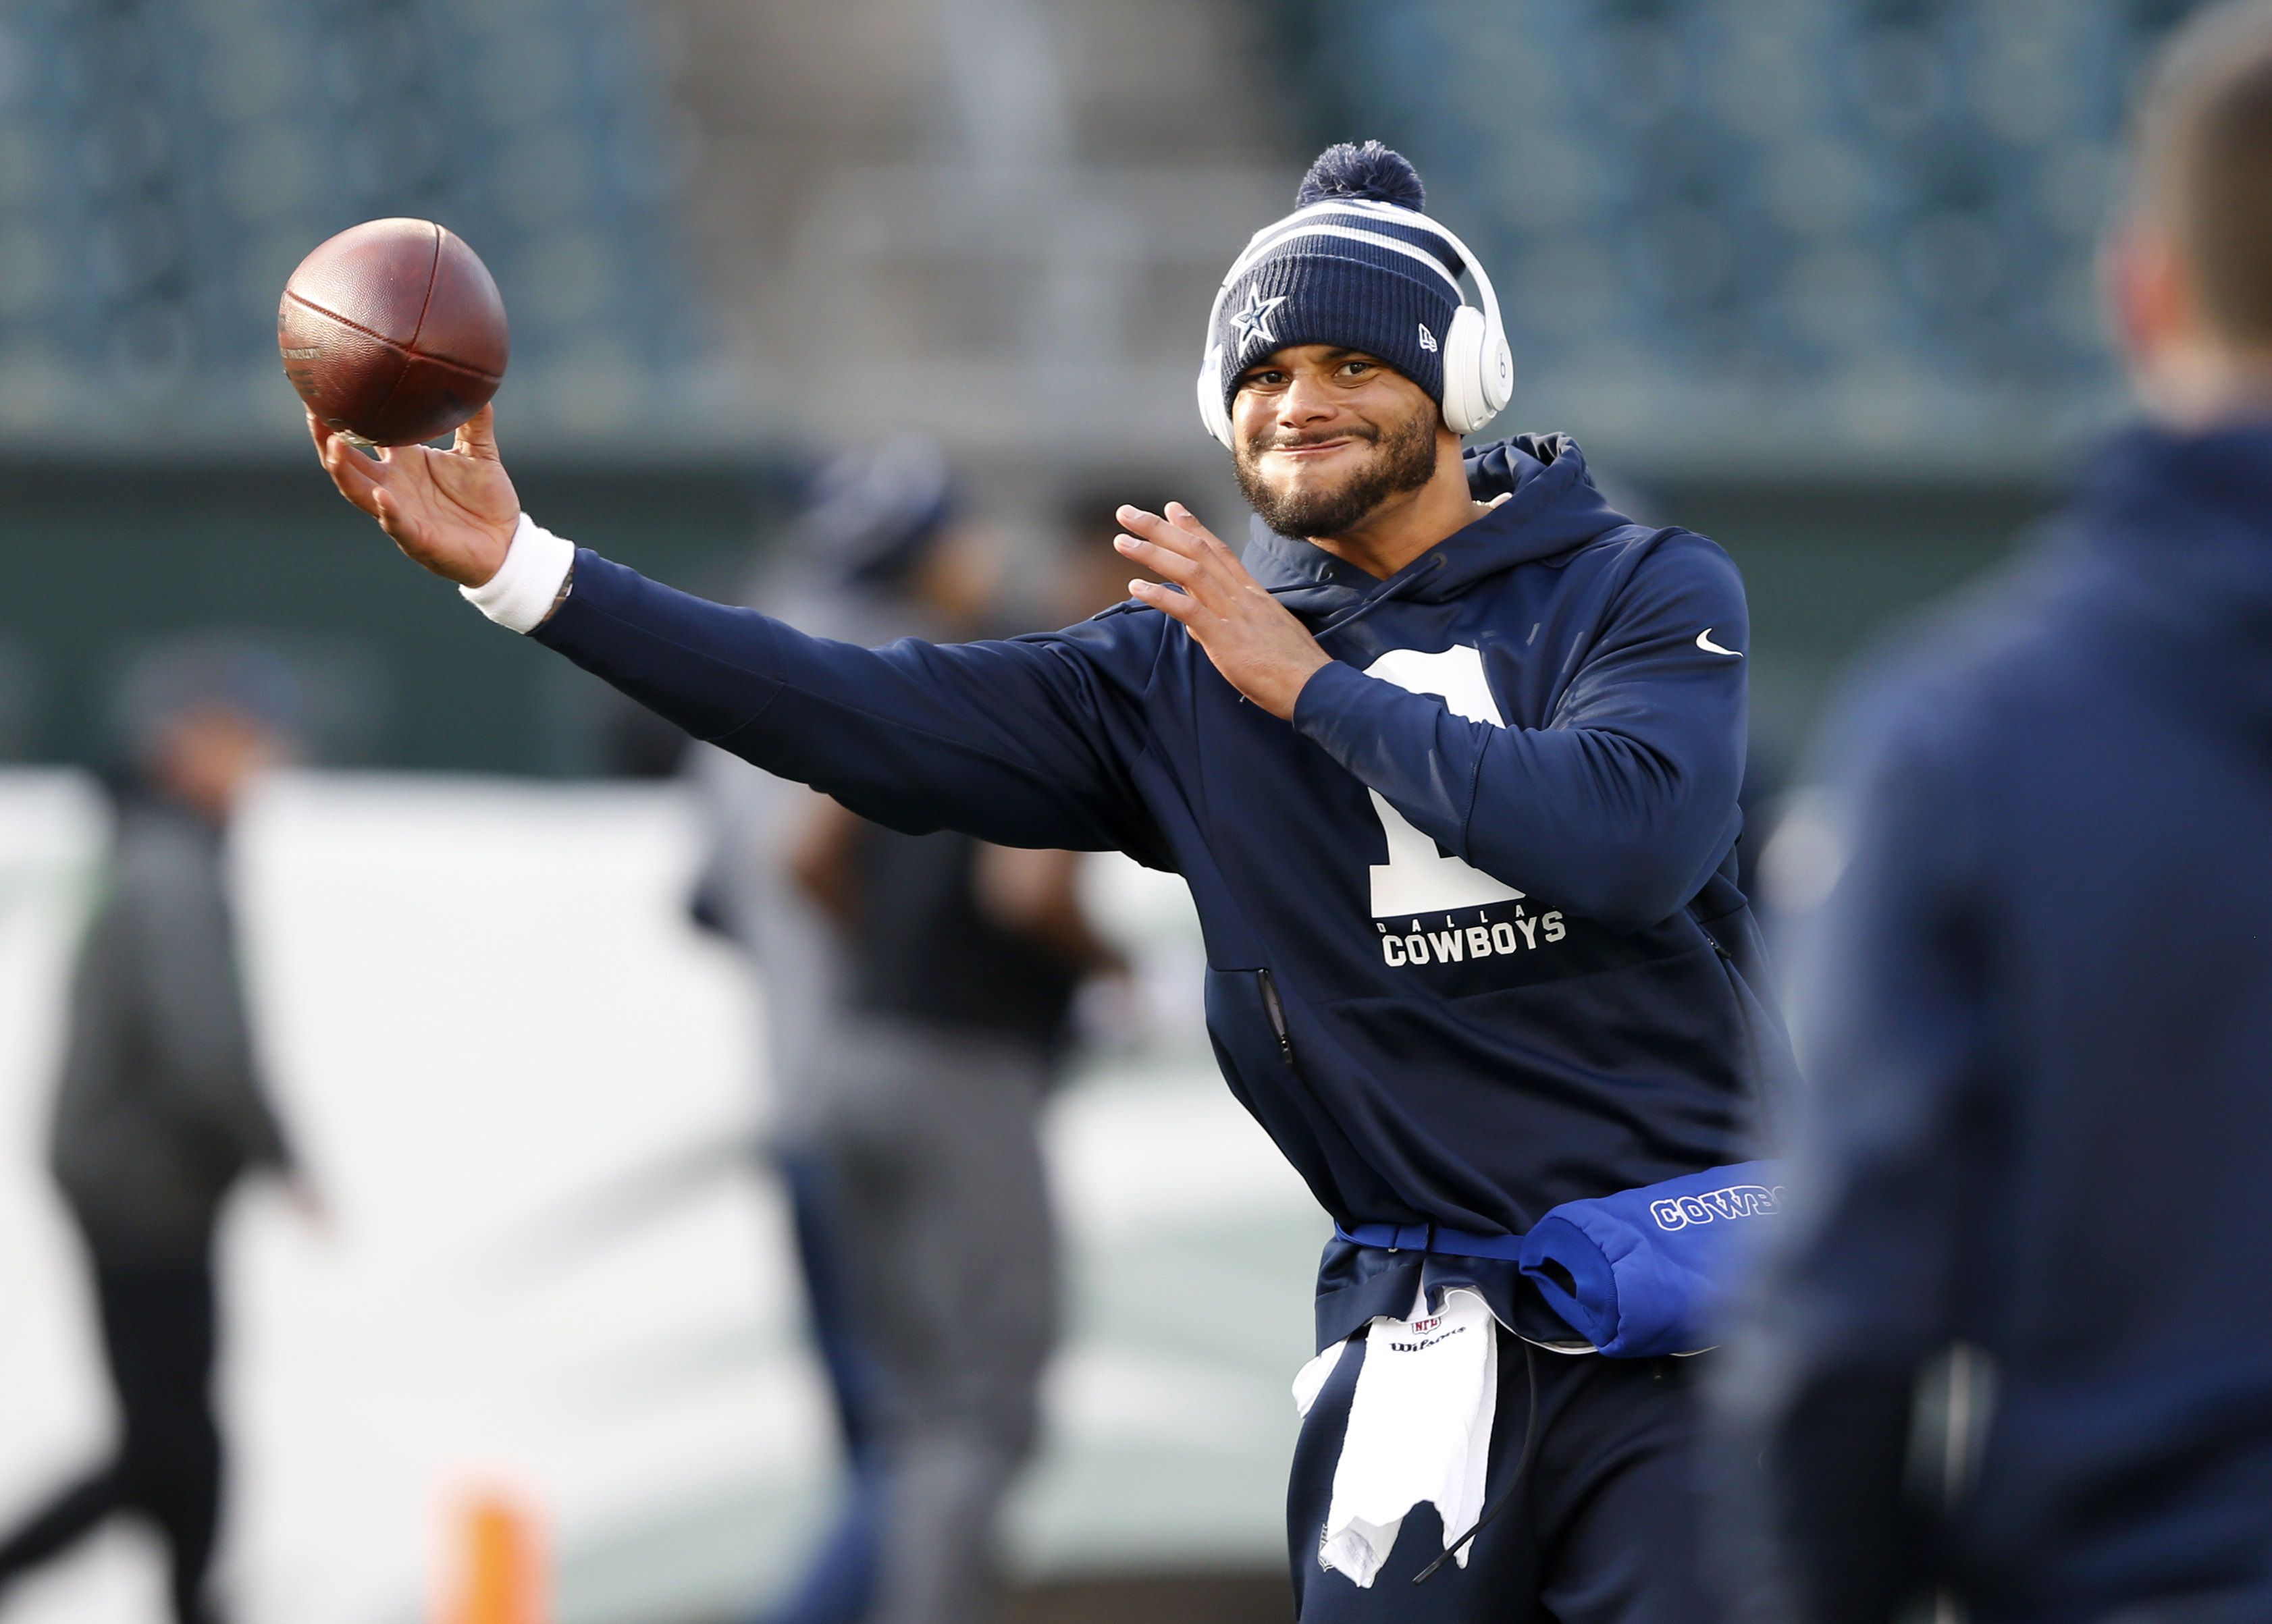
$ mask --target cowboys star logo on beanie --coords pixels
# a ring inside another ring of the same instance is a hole
[[[1296,212],[1256,234],[1245,253],[1252,257],[1221,300],[1214,341],[1221,346],[1222,397],[1228,407],[1242,372],[1279,350],[1306,343],[1363,351],[1400,371],[1441,404],[1445,391],[1441,341],[1461,302],[1457,279],[1466,268],[1461,254],[1423,212],[1424,188],[1409,160],[1377,141],[1332,145],[1313,162],[1297,193]],[[1389,205],[1398,212],[1331,206],[1341,198]]]

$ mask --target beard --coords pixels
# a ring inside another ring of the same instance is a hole
[[[1242,495],[1259,517],[1275,533],[1295,538],[1342,535],[1357,528],[1388,500],[1422,488],[1436,472],[1436,409],[1431,402],[1428,410],[1382,427],[1369,424],[1320,438],[1353,437],[1372,445],[1372,454],[1334,487],[1279,489],[1267,481],[1260,470],[1260,457],[1269,450],[1313,442],[1261,435],[1246,438],[1234,454],[1234,471]]]

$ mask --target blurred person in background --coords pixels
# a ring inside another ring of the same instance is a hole
[[[2062,521],[2014,571],[1936,620],[1908,627],[1825,734],[1827,772],[1768,860],[1776,898],[1795,913],[1793,1012],[1805,1078],[1785,1244],[1774,1249],[1724,1391],[1732,1483],[1747,1514],[1733,1529],[1754,1590],[1743,1617],[1830,1624],[1887,1620],[1934,1589],[1978,1620],[2227,1624],[2272,1615],[2272,5],[2256,0],[2191,19],[2171,41],[2140,103],[2131,193],[2105,255],[2115,327],[2147,419],[2097,450]]]
[[[1134,490],[1165,506],[1167,498],[1155,495],[1182,482],[1164,474],[1136,473],[1108,483],[1088,484],[1069,492],[1058,504],[1057,572],[1048,605],[1055,623],[1072,624],[1110,610],[1127,600],[1132,569],[1145,580],[1156,578],[1124,558],[1112,543],[1122,529],[1115,515]]]
[[[179,1624],[215,1624],[221,1615],[206,1586],[222,1502],[222,1444],[211,1400],[216,1327],[213,1234],[225,1198],[245,1173],[263,1170],[288,1178],[304,1211],[314,1211],[261,1076],[243,989],[225,869],[226,832],[248,784],[290,753],[297,701],[291,674],[277,659],[256,648],[207,642],[153,654],[129,679],[123,710],[133,754],[101,890],[73,978],[50,1151],[54,1173],[86,1243],[107,1365],[120,1411],[120,1439],[111,1456],[0,1541],[0,1589],[124,1510],[154,1522],[168,1546],[173,1614]]]
[[[696,917],[746,950],[763,1000],[768,1106],[766,1154],[788,1200],[807,1316],[833,1402],[848,1477],[841,1504],[807,1565],[764,1617],[773,1624],[844,1624],[865,1617],[877,1595],[883,1488],[876,1360],[851,1326],[847,1257],[819,1119],[825,1057],[845,1024],[842,957],[833,922],[810,901],[792,872],[796,843],[826,798],[712,747],[698,747],[688,765],[709,826],[710,850],[696,899]],[[749,600],[771,612],[809,616],[823,634],[865,644],[916,634],[921,621],[903,581],[907,564],[927,550],[948,522],[951,486],[944,457],[930,444],[902,442],[879,455],[847,454],[815,469],[778,555],[759,568]]]
[[[766,980],[776,1103],[774,1146],[790,1197],[809,1307],[841,1420],[851,1479],[843,1508],[806,1572],[766,1618],[778,1624],[877,1619],[894,1624],[960,1624],[990,1612],[999,1504],[1037,1438],[1038,1382],[1057,1330],[1057,1249],[1038,1139],[1039,1114],[1065,1057],[1071,999],[1084,976],[1118,964],[1080,912],[1073,853],[1006,849],[951,832],[903,834],[862,819],[824,797],[712,750],[698,764],[717,834],[711,893]],[[824,470],[790,540],[786,570],[758,597],[824,634],[869,645],[903,637],[969,637],[992,629],[997,562],[982,533],[963,521],[943,458],[931,446],[903,444],[840,458]]]

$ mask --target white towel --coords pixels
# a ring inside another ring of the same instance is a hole
[[[1424,1292],[1411,1320],[1375,1319],[1367,1330],[1365,1360],[1358,1375],[1319,1553],[1322,1568],[1342,1571],[1360,1587],[1370,1588],[1395,1541],[1404,1516],[1423,1501],[1436,1505],[1446,1548],[1468,1531],[1482,1514],[1497,1389],[1496,1323],[1478,1292],[1458,1288],[1447,1293],[1440,1313],[1427,1315]],[[1337,1343],[1304,1367],[1293,1385],[1297,1406],[1305,1417],[1347,1345]],[[1470,1547],[1462,1546],[1454,1560],[1465,1567]]]

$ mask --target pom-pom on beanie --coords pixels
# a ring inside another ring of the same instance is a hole
[[[1461,301],[1457,279],[1465,269],[1464,259],[1423,212],[1425,190],[1409,161],[1376,140],[1331,146],[1312,163],[1296,196],[1297,212],[1257,233],[1242,258],[1252,257],[1222,298],[1210,341],[1220,346],[1222,390],[1227,408],[1241,372],[1279,349],[1303,344],[1323,344],[1365,352],[1399,370],[1440,404],[1444,396],[1443,342]],[[1374,206],[1336,208],[1342,201],[1393,206],[1398,212],[1386,216]]]

